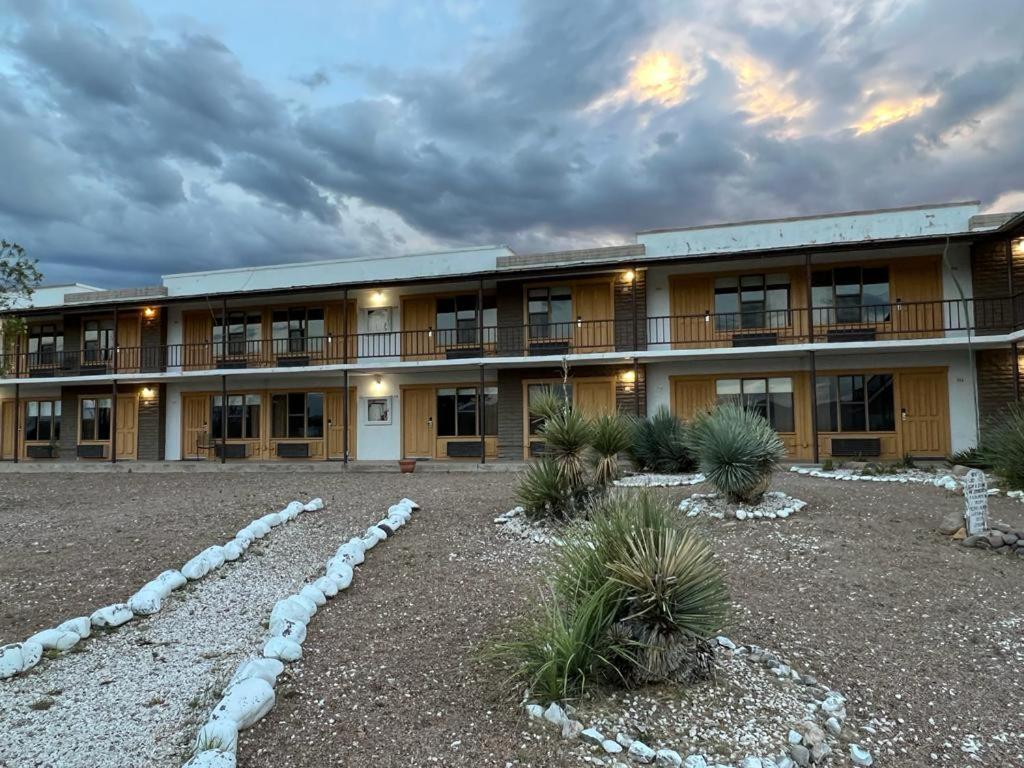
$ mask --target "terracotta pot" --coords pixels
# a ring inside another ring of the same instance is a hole
[[[402,459],[398,461],[401,474],[402,473],[413,473],[415,469],[416,463],[416,459]]]

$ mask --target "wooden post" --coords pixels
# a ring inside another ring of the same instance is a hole
[[[478,425],[480,433],[480,443],[481,455],[480,464],[486,464],[486,424],[485,401],[485,367],[482,363],[480,366],[480,377],[478,401]]]
[[[14,443],[13,450],[13,459],[14,463],[18,463],[19,459],[19,436],[21,427],[20,422],[20,385],[17,380],[15,383],[14,425],[13,438]]]
[[[811,255],[808,253],[805,260],[805,270],[806,292],[807,296],[806,303],[808,330],[808,343],[814,343],[814,321],[813,308],[812,285]]]
[[[117,379],[112,379],[111,399],[110,432],[110,450],[111,454],[110,463],[116,463],[117,459],[116,433],[117,425]],[[98,427],[98,415],[99,409],[97,406],[97,429]],[[115,340],[116,338],[116,330],[115,332]]]
[[[637,308],[637,299],[636,292],[639,279],[639,273],[635,266],[631,270],[633,274],[633,280],[630,286],[631,298],[632,322],[632,347],[634,351],[639,351],[638,323]]]
[[[816,360],[815,353],[812,349],[809,353],[810,363],[810,394],[813,461],[815,464],[819,463],[818,422],[817,415]]]
[[[113,340],[112,361],[111,366],[113,373],[117,374],[118,368],[118,307],[114,305],[113,312]]]
[[[1021,398],[1019,346],[1018,342],[1014,342],[1011,349],[1013,369],[1013,375],[1015,399],[1019,403]]]
[[[343,427],[343,465],[347,467],[349,458],[349,373],[347,368],[343,370],[343,413],[342,417]],[[345,341],[347,349],[347,335]]]
[[[634,357],[633,360],[633,377],[634,413],[638,418],[641,417],[639,397],[639,373],[638,358]]]
[[[228,329],[227,306],[227,299],[225,295],[222,299],[221,334],[222,338],[221,357],[222,363],[226,361],[228,357]],[[223,422],[226,426],[227,414],[227,405],[226,400],[222,402],[223,412]]]
[[[1011,332],[1016,330],[1017,317],[1016,316],[1016,304],[1014,294],[1014,268],[1012,242],[1008,237],[1005,242],[1005,247],[1007,259],[1007,273],[1011,320]]]
[[[228,413],[227,394],[226,375],[222,375],[222,403],[221,446],[222,450],[221,463],[225,465],[227,456],[226,446],[227,434],[227,417]]]

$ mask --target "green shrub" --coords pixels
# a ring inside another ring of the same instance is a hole
[[[666,473],[680,473],[690,471],[695,467],[694,459],[689,447],[685,424],[666,408],[662,407],[650,419],[638,420],[634,432],[634,438],[630,453],[630,457],[639,470]]]
[[[593,480],[597,486],[607,486],[620,476],[619,455],[629,449],[633,441],[633,433],[632,422],[617,412],[599,416],[591,422],[590,459],[593,469]]]
[[[951,455],[949,459],[950,463],[955,465],[959,465],[986,470],[992,470],[992,463],[989,457],[988,452],[985,448],[972,448],[963,451],[957,452]]]
[[[516,495],[526,514],[530,519],[549,518],[569,519],[571,511],[571,494],[555,462],[547,457],[542,457],[530,463],[519,479]]]
[[[1024,405],[1014,403],[1004,411],[999,420],[991,422],[986,437],[986,444],[980,453],[982,459],[989,463],[993,471],[1004,479],[1012,489],[1024,489]]]
[[[723,404],[698,416],[691,426],[690,433],[701,470],[712,484],[733,503],[756,503],[767,489],[773,470],[777,468],[785,455],[784,444],[767,420],[757,412],[731,404]]]
[[[571,491],[576,492],[587,484],[587,463],[586,458],[591,436],[590,424],[584,415],[578,410],[567,408],[556,411],[546,418],[540,430],[540,435],[545,445],[545,455],[554,461],[566,485]]]
[[[713,656],[708,639],[722,629],[730,603],[724,577],[708,543],[688,527],[670,503],[647,491],[618,492],[602,499],[590,511],[590,523],[572,528],[553,562],[551,599],[540,618],[523,627],[523,639],[497,646],[502,659],[511,664],[514,681],[530,685],[534,696],[547,701],[578,696],[592,681],[618,682],[630,685],[663,680],[691,681],[709,674]]]

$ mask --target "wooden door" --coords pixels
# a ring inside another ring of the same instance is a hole
[[[328,431],[328,457],[334,459],[344,459],[344,415],[341,409],[342,399],[341,391],[327,392],[327,417],[330,423]],[[355,388],[349,388],[349,399],[348,430],[349,435],[348,448],[349,460],[356,459],[357,411],[357,393]]]
[[[674,380],[672,386],[672,410],[677,416],[685,421],[690,421],[697,413],[712,406],[716,400],[715,381],[714,377],[689,377]]]
[[[594,381],[576,380],[573,382],[574,396],[574,407],[578,409],[589,418],[614,412],[615,408],[615,392],[613,380],[598,380]]]
[[[402,390],[403,456],[407,458],[433,458],[434,436],[434,414],[435,394],[433,388],[416,388]]]
[[[182,438],[181,455],[182,459],[191,459],[208,458],[209,454],[198,446],[209,444],[208,423],[210,408],[209,396],[205,394],[187,393],[182,395]]]
[[[431,296],[405,298],[402,303],[402,350],[403,358],[412,359],[430,359],[435,356],[435,338],[430,332],[436,321],[436,311],[435,298]]]
[[[118,395],[117,400],[115,447],[115,456],[120,459],[137,459],[138,423],[138,395]]]
[[[671,339],[674,348],[685,348],[712,341],[716,339],[713,316],[706,319],[706,313],[713,312],[714,304],[713,277],[704,275],[676,277],[670,281],[670,314]],[[664,329],[655,327],[654,336],[661,341],[666,341]]]
[[[212,329],[212,318],[209,312],[199,311],[184,314],[184,345],[180,361],[186,370],[213,368]]]
[[[907,372],[898,374],[898,387],[899,397],[897,419],[900,430],[903,453],[918,457],[946,457],[950,450],[949,402],[948,396],[947,373],[943,371]]]
[[[893,305],[891,323],[899,338],[923,338],[939,336],[945,327],[941,269],[939,257],[926,257],[901,260],[894,262],[891,268],[891,291],[890,300]]]
[[[573,303],[576,317],[583,321],[576,329],[574,336],[574,350],[584,352],[608,351],[611,347],[613,336],[613,315],[611,285],[605,281],[597,283],[579,283],[573,287]]]
[[[14,458],[15,454],[15,404],[13,400],[8,400],[0,403],[0,459],[10,460]]]
[[[116,363],[118,372],[136,372],[140,370],[141,354],[141,336],[140,317],[138,313],[125,316],[119,316],[117,324],[116,334],[117,356]]]

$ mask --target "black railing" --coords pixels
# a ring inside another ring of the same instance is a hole
[[[317,366],[377,360],[431,361],[507,357],[559,356],[613,351],[627,353],[649,350],[768,346],[811,342],[836,344],[901,339],[927,339],[972,334],[987,335],[1007,333],[1024,327],[1024,293],[1010,298],[913,302],[777,310],[745,308],[742,312],[696,314],[610,320],[582,320],[474,327],[355,333],[348,335],[259,339],[231,339],[197,343],[75,350],[11,351],[0,353],[0,378],[62,377],[175,371]]]

